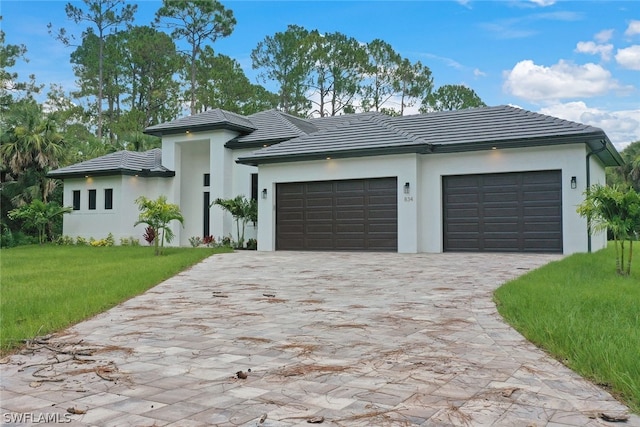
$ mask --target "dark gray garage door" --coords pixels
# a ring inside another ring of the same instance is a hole
[[[397,251],[397,178],[384,178],[312,182],[290,183],[277,184],[276,194],[276,249],[283,250],[353,250],[376,251]]]
[[[452,176],[443,177],[444,217],[444,251],[555,252],[562,252],[562,194],[561,171],[538,171],[534,172]]]

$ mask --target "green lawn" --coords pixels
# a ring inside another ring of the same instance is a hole
[[[614,251],[611,247],[592,254],[576,254],[533,271],[499,288],[494,294],[499,311],[505,319],[529,340],[544,349],[578,373],[598,384],[602,385],[631,407],[634,412],[640,412],[640,254],[637,254],[630,278],[615,275]]]
[[[153,248],[144,246],[132,247],[41,246],[33,245],[0,250],[0,352],[4,354],[20,346],[22,340],[60,330],[106,310],[128,299],[145,291],[190,266],[215,253],[231,251],[230,249],[192,248],[165,248],[165,255],[155,257]]]

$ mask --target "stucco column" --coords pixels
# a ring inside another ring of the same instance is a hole
[[[403,167],[399,168],[398,183],[398,253],[416,253],[420,250],[419,243],[419,239],[421,227],[419,220],[419,207],[421,195],[420,176],[420,165],[418,159],[418,155],[414,154],[403,160]]]
[[[225,130],[219,130],[211,134],[210,139],[209,161],[210,169],[210,185],[209,189],[211,203],[218,198],[226,199],[236,197],[232,194],[233,180],[233,168],[234,166],[232,150],[224,147],[225,143],[235,137],[237,133]],[[216,238],[220,238],[231,235],[235,240],[236,235],[232,217],[218,206],[213,205],[210,210],[210,224],[211,234]]]

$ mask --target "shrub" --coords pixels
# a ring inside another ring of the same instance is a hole
[[[202,243],[202,239],[198,236],[193,236],[188,239],[191,246],[195,248],[201,245]]]
[[[63,235],[63,236],[58,237],[57,241],[56,239],[56,244],[65,246],[74,245],[74,238],[70,236]]]
[[[13,235],[9,227],[3,224],[2,227],[2,231],[0,234],[0,247],[13,247],[15,243],[14,240]]]
[[[208,247],[214,247],[215,245],[215,238],[211,235],[207,236],[204,236],[202,240],[202,244],[206,245]]]
[[[88,241],[83,237],[79,236],[76,239],[76,245],[80,246],[84,246],[88,245]]]
[[[246,248],[250,250],[257,250],[257,240],[255,239],[248,239],[247,242]]]
[[[226,236],[222,238],[221,241],[222,246],[227,247],[232,247],[233,243],[233,241],[231,237],[230,236]]]
[[[154,228],[150,226],[149,226],[145,228],[145,232],[142,237],[146,240],[149,245],[152,245],[155,240],[156,236],[156,233]]]

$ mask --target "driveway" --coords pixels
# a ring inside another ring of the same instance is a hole
[[[38,422],[46,417],[75,426],[200,426],[223,425],[274,426],[307,425],[309,421],[342,426],[399,425],[593,426],[608,425],[601,417],[625,414],[629,410],[600,388],[586,381],[526,341],[501,320],[492,301],[492,291],[503,282],[560,257],[548,255],[470,254],[258,253],[245,251],[232,254],[216,255],[119,306],[55,336],[30,344],[31,350],[2,361],[1,422]],[[625,425],[640,426],[640,418],[633,414]],[[237,371],[248,374],[238,379]]]

